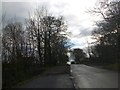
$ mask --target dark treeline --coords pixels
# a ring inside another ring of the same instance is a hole
[[[81,49],[77,48],[75,50],[74,48],[72,52],[75,57],[75,63],[78,64],[82,64],[85,60],[86,62],[87,57],[86,53]]]
[[[92,34],[93,34],[95,40],[96,38],[97,42],[95,42],[95,46],[93,46],[89,47],[89,55],[92,62],[105,63],[109,64],[110,63],[117,63],[119,62],[120,50],[119,52],[120,48],[120,42],[119,44],[120,40],[120,1],[118,0],[113,1],[107,0],[103,0],[105,1],[100,1],[98,6],[93,9],[92,12],[93,13],[97,15],[100,15],[104,18],[100,21],[96,22],[97,28],[95,28],[95,29]]]
[[[67,54],[67,49],[66,42],[67,38],[66,35],[67,25],[66,25],[64,20],[63,17],[59,17],[57,18],[53,16],[48,14],[46,9],[45,8],[41,8],[36,10],[33,16],[29,16],[28,19],[25,20],[25,24],[24,25],[21,23],[13,21],[10,22],[5,25],[2,30],[3,31],[2,40],[2,67],[3,65],[2,82],[3,88],[8,87],[10,87],[18,82],[19,82],[34,75],[40,74],[43,70],[44,72],[45,67],[48,67],[58,65],[65,65],[68,59]]]
[[[118,64],[120,61],[120,1],[118,0],[111,0],[113,1],[107,0],[102,0],[104,1],[99,1],[97,6],[92,10],[88,11],[91,13],[95,15],[99,15],[103,18],[99,21],[95,22],[97,27],[95,28],[94,29],[92,33],[93,39],[96,39],[96,42],[90,43],[88,43],[88,49],[87,49],[89,57],[87,57],[81,49],[74,49],[73,52],[75,57],[75,61],[78,63],[91,64],[98,64],[103,65]]]

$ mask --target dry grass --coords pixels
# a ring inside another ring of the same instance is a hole
[[[106,66],[104,66],[104,68],[115,71],[119,71],[120,65],[120,64],[116,63],[114,64],[110,64]]]

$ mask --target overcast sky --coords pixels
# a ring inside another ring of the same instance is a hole
[[[91,32],[95,26],[94,25],[94,21],[101,19],[97,16],[93,16],[89,13],[87,13],[87,10],[92,9],[94,7],[97,0],[30,0],[25,0],[22,2],[21,2],[22,0],[4,0],[4,3],[2,0],[2,13],[6,13],[6,17],[9,18],[17,17],[18,21],[24,21],[25,18],[28,17],[28,12],[32,12],[33,11],[40,6],[47,6],[47,7],[49,11],[52,15],[59,16],[59,15],[64,16],[66,21],[68,25],[68,31],[69,31],[73,34],[69,37],[70,41],[74,44],[72,47],[73,48],[78,48],[76,47],[82,48],[87,47],[87,41],[90,42],[95,41],[89,38],[91,38]]]

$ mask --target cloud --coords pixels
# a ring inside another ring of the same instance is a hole
[[[29,4],[25,2],[18,2],[20,3],[16,2],[2,2],[2,14],[5,14],[6,15],[6,19],[8,20],[12,18],[14,18],[18,21],[24,21],[24,19],[28,16],[28,12],[32,9],[31,8],[30,4]]]
[[[89,44],[95,42],[97,40],[92,39],[92,36],[88,35],[90,36],[77,37],[71,37],[70,39],[71,41],[70,42],[75,44],[71,46],[73,47],[71,47],[72,49],[75,48],[79,48],[83,49],[88,47],[88,42]]]
[[[17,20],[20,21],[24,21],[24,18],[28,17],[28,12],[33,12],[35,9],[36,8],[43,5],[47,7],[50,13],[51,13],[56,16],[62,15],[63,17],[64,15],[66,22],[67,20],[68,27],[68,31],[70,31],[72,32],[72,36],[70,38],[72,43],[74,43],[73,47],[77,46],[81,47],[85,47],[86,45],[86,37],[89,37],[91,34],[91,32],[94,27],[93,24],[95,23],[92,21],[97,20],[98,17],[90,17],[92,16],[88,13],[86,13],[86,10],[93,7],[96,1],[97,0],[89,0],[91,1],[85,0],[29,0],[4,0],[4,2],[2,2],[2,13],[6,12],[7,16],[7,18],[11,18],[15,16],[16,16]],[[11,2],[12,1],[14,2]]]

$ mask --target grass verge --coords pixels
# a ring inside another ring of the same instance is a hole
[[[103,68],[114,71],[120,71],[119,67],[120,69],[120,63],[116,63],[114,64],[110,64],[103,67]]]

